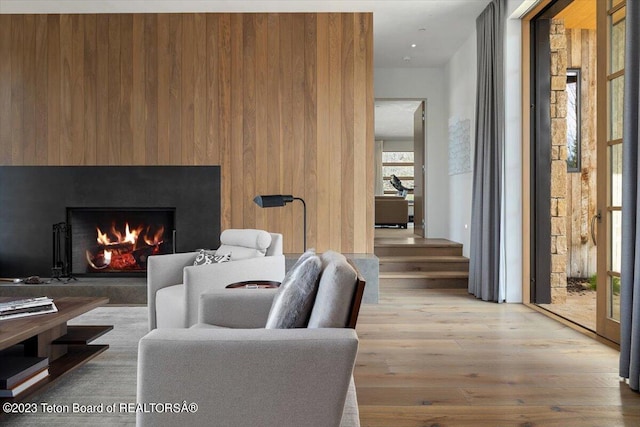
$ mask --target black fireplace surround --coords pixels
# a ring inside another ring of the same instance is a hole
[[[68,210],[106,211],[113,210],[144,212],[170,211],[175,231],[166,229],[164,251],[188,252],[200,248],[210,248],[219,246],[220,224],[220,166],[0,166],[0,277],[25,277],[35,275],[50,278],[53,259],[53,239],[52,229],[55,224],[68,222]],[[88,271],[77,268],[79,253],[75,253],[71,273],[83,274]],[[125,276],[128,271],[121,271]]]

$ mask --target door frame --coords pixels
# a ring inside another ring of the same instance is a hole
[[[375,97],[374,102],[381,101],[410,101],[423,102],[425,110],[424,133],[424,147],[425,159],[426,161],[427,145],[427,131],[428,103],[426,98],[398,97]],[[423,185],[423,216],[426,217],[428,201],[426,196],[427,190],[427,172],[428,168],[425,161],[423,161],[424,179],[422,183]],[[426,237],[427,231],[427,225],[425,220],[424,237]],[[416,165],[414,157],[414,165]],[[414,183],[416,178],[414,175]],[[374,122],[375,120],[375,113],[374,115]],[[414,206],[414,213],[415,211],[415,204]],[[415,154],[415,147],[414,152]]]
[[[535,64],[532,59],[532,39],[535,20],[541,13],[550,11],[554,15],[573,0],[540,0],[520,18],[522,35],[521,42],[522,79],[521,83],[522,93],[522,212],[522,248],[523,260],[532,260],[535,256],[533,242],[533,232],[535,224],[535,214],[531,201],[535,195],[532,169],[534,165],[533,151],[534,147],[534,115],[530,112],[535,98],[534,87],[531,83]],[[561,318],[535,305],[534,293],[535,289],[530,280],[534,272],[535,264],[531,262],[524,262],[522,270],[522,286],[523,304],[548,315],[561,321]],[[597,340],[617,348],[617,344],[602,334],[601,330],[595,333],[583,328],[572,322],[564,321],[567,325],[591,336]],[[601,103],[602,91],[598,90],[598,120],[598,134],[602,128],[605,132],[607,127],[601,124],[600,108],[607,108],[606,99]],[[601,35],[599,31],[598,36],[598,45],[600,45]],[[598,50],[598,60],[602,55]],[[604,0],[595,0],[600,4]],[[602,191],[598,187],[598,192]],[[601,329],[598,325],[596,329]]]
[[[609,66],[608,61],[598,61],[597,70],[597,154],[599,174],[604,174],[604,178],[599,176],[597,190],[598,196],[597,211],[600,216],[597,226],[598,242],[597,268],[596,329],[597,334],[618,344],[620,340],[620,323],[611,319],[608,315],[609,299],[609,288],[608,284],[610,263],[609,258],[611,251],[610,221],[609,206],[610,181],[609,136],[608,132],[609,126]],[[608,7],[606,0],[597,0],[597,58],[609,58],[610,50],[610,41]]]
[[[532,33],[535,20],[541,13],[546,12],[555,15],[556,6],[561,10],[572,0],[557,0],[563,3],[561,7],[553,4],[556,0],[540,0],[521,16],[521,53],[522,127],[522,162],[521,166],[522,172],[521,204],[522,214],[522,249],[523,260],[531,260],[535,255],[532,249],[535,214],[533,210],[531,201],[534,196],[533,187],[532,169],[534,160],[532,155],[533,145],[532,133],[534,129],[531,111],[535,96],[531,82],[533,73],[532,53]],[[522,262],[522,299],[523,303],[537,309],[532,296],[534,289],[531,282],[533,264],[530,262]]]
[[[426,100],[423,100],[416,109],[414,113],[414,129],[413,133],[414,145],[414,232],[418,236],[426,238],[426,222],[425,218],[426,202],[425,192],[426,178],[426,172],[425,157],[426,149]],[[422,141],[422,147],[416,150],[416,141],[421,137]],[[418,209],[416,202],[421,202]],[[421,220],[418,226],[417,219]],[[420,186],[415,186],[418,181]],[[415,178],[419,175],[419,179]]]

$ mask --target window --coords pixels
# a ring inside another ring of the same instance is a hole
[[[581,172],[581,134],[580,130],[581,124],[580,110],[581,76],[580,69],[567,69],[566,96],[567,94],[567,111],[566,115],[567,127],[567,172]]]
[[[414,152],[403,152],[395,151],[393,152],[383,152],[382,162],[383,178],[383,186],[385,194],[396,194],[397,190],[391,185],[391,175],[394,175],[401,180],[403,186],[411,190],[407,196],[407,200],[413,200],[414,176]]]

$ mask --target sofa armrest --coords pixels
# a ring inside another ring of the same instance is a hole
[[[277,289],[222,289],[203,293],[200,299],[199,322],[211,325],[233,328],[264,328]]]
[[[241,260],[209,265],[185,267],[183,271],[184,276],[187,328],[198,322],[198,309],[200,301],[200,295],[211,290],[224,289],[228,284],[249,280],[263,280],[282,281],[285,274],[285,259],[283,255]]]
[[[210,425],[213,419],[217,425],[250,425],[295,427],[306,425],[321,427],[337,427],[340,423],[357,351],[358,339],[354,329],[331,329],[168,329],[154,330],[140,340],[138,351],[137,403],[142,404],[161,402],[175,403],[194,402],[199,406],[197,412],[181,413],[142,411],[137,413],[137,426]]]
[[[193,265],[197,255],[196,251],[188,253],[182,253],[150,256],[147,261],[147,301],[149,317],[149,329],[156,329],[156,316],[155,295],[157,291],[165,287],[171,286],[183,283],[183,270],[185,266]]]

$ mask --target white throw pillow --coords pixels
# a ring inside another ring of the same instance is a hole
[[[231,253],[218,254],[217,251],[213,251],[202,249],[200,249],[196,258],[193,265],[195,266],[206,265],[210,264],[227,262],[231,260]]]

